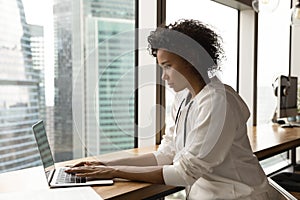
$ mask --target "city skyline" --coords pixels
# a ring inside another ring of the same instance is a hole
[[[43,40],[43,31],[42,27],[28,24],[26,21],[23,5],[21,0],[2,2],[0,7],[1,13],[5,14],[7,20],[1,20],[1,27],[3,27],[0,36],[0,54],[2,58],[0,61],[0,67],[1,71],[0,78],[0,87],[1,91],[0,102],[0,159],[0,171],[10,171],[38,165],[40,161],[36,146],[31,130],[31,125],[39,119],[45,118],[45,105],[43,73],[44,69]]]
[[[17,28],[20,34],[13,38],[5,38],[1,41],[12,42],[8,45],[3,43],[2,53],[7,52],[6,47],[12,48],[11,52],[16,52],[11,58],[21,60],[17,65],[13,65],[10,70],[6,69],[0,78],[1,86],[7,94],[11,89],[7,84],[15,84],[19,87],[14,96],[23,98],[22,101],[12,99],[5,99],[5,95],[1,95],[2,108],[0,113],[2,117],[1,134],[8,134],[6,138],[0,137],[1,144],[5,142],[6,146],[1,146],[0,151],[12,148],[16,155],[23,153],[22,159],[28,157],[35,160],[28,160],[28,164],[18,164],[20,159],[8,157],[11,153],[3,154],[0,159],[8,162],[2,162],[0,171],[13,170],[41,164],[31,129],[32,124],[41,119],[45,121],[47,132],[56,161],[62,161],[90,155],[100,154],[134,147],[134,95],[134,76],[135,60],[134,50],[135,22],[134,1],[130,0],[124,2],[118,0],[111,2],[96,0],[83,1],[79,0],[60,0],[53,3],[54,19],[54,45],[53,65],[54,77],[54,106],[46,106],[45,89],[46,81],[43,77],[49,77],[45,67],[50,67],[44,60],[47,56],[44,35],[46,31],[42,25],[28,25],[24,7],[21,0],[16,0],[1,6],[7,10],[14,11],[10,17],[18,22],[19,27],[6,24],[8,28]],[[19,142],[14,136],[9,135],[14,125],[18,126],[16,129],[21,135]],[[18,112],[19,107],[24,110],[24,118],[16,119],[12,112]],[[76,115],[80,120],[75,122],[74,105],[84,112]],[[24,150],[19,152],[18,148],[26,144],[25,136],[30,141],[26,142],[31,146],[24,146]],[[94,82],[90,86],[89,78],[95,76]],[[132,34],[120,34],[128,29]],[[15,80],[9,81],[5,80],[6,74],[10,78]],[[0,67],[5,69],[5,59]],[[94,110],[92,102],[96,104],[98,109]],[[89,88],[97,87],[96,93]],[[80,22],[74,26],[73,20]],[[84,100],[77,105],[78,99]],[[9,163],[13,163],[14,167],[9,167]],[[119,92],[113,93],[117,87]],[[21,13],[20,17],[14,13]],[[117,84],[122,80],[122,85]],[[6,112],[8,117],[3,117]],[[81,72],[82,77],[77,76]],[[96,73],[89,69],[94,69]],[[17,79],[13,79],[13,74]],[[13,119],[13,123],[8,120]],[[77,128],[81,124],[81,129]],[[92,52],[93,56],[88,52]],[[28,154],[29,150],[32,154]]]

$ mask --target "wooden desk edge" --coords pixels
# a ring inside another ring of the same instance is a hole
[[[93,187],[94,190],[99,194],[100,194],[103,199],[111,200],[132,199],[158,199],[168,195],[179,191],[184,189],[183,187],[179,187],[163,185],[150,184],[146,183],[140,183],[136,182],[136,187],[134,187],[134,182],[130,182],[133,187],[129,190],[126,187],[126,191],[121,191],[123,190],[116,192],[117,191],[112,191],[110,192],[109,190],[105,192],[100,188],[98,187]]]
[[[299,146],[300,146],[300,138],[297,139],[280,144],[279,144],[275,147],[271,147],[261,150],[255,151],[254,153],[260,161],[261,160],[262,160],[278,154],[281,153],[286,152],[284,151],[290,150]]]

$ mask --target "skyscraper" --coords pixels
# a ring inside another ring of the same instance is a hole
[[[114,0],[110,1],[98,0],[67,0],[61,1],[57,0],[54,5],[55,27],[56,74],[55,85],[56,89],[55,104],[55,126],[56,132],[55,143],[56,159],[61,160],[89,155],[109,152],[122,149],[132,148],[134,144],[134,53],[135,4],[133,0]],[[66,151],[58,146],[63,145]]]
[[[30,41],[32,57],[32,65],[33,69],[38,76],[39,77],[35,77],[36,80],[38,80],[38,90],[39,114],[39,118],[45,120],[45,123],[47,123],[46,116],[45,112],[46,112],[45,104],[46,106],[45,97],[45,65],[44,60],[45,62],[44,47],[44,28],[41,26],[28,24],[28,26],[30,33]]]
[[[92,14],[87,14],[85,28],[87,33],[85,37],[86,53],[86,72],[87,80],[95,79],[97,82],[87,82],[86,87],[87,112],[86,117],[87,121],[86,126],[86,145],[90,155],[95,155],[101,153],[105,153],[123,149],[133,148],[134,142],[134,60],[135,23],[134,6],[134,1],[130,0],[124,1],[107,1],[100,0],[96,1],[90,1],[86,10]],[[97,118],[97,123],[93,123],[93,118]],[[92,109],[95,104],[98,109]],[[95,115],[90,115],[95,111]],[[96,70],[92,71],[93,67]],[[93,89],[91,92],[89,88]]]
[[[72,47],[73,43],[72,28],[72,17],[73,13],[72,6],[72,0],[55,0],[53,9],[54,15],[54,60],[55,58],[54,67],[54,82],[55,86],[54,107],[54,150],[54,156],[56,161],[68,160],[73,158],[73,140],[72,107],[72,79],[73,81],[72,70],[73,65],[72,56]]]
[[[29,26],[26,22],[23,5],[21,0],[13,0],[9,1],[0,1],[0,11],[1,15],[6,17],[0,20],[1,31],[0,38],[0,89],[1,93],[0,100],[0,172],[9,171],[39,165],[40,161],[31,129],[31,125],[40,119],[40,112],[41,108],[46,106],[40,100],[45,98],[41,93],[41,87],[40,83],[41,75],[40,76],[41,69],[33,68],[33,56],[31,42],[34,36],[30,30]]]

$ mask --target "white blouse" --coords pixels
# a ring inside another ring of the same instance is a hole
[[[246,123],[250,115],[249,109],[237,93],[229,86],[222,84],[217,78],[213,78],[189,103],[187,100],[188,91],[184,90],[176,95],[172,111],[173,124],[167,127],[166,133],[158,150],[154,154],[156,158],[158,165],[163,165],[163,177],[166,185],[182,186],[186,186],[187,199],[207,200],[218,199],[255,199],[260,200],[277,199],[278,192],[270,186],[257,158],[253,155],[247,134],[247,128]]]

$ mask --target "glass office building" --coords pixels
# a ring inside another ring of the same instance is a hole
[[[41,70],[33,67],[33,55],[31,41],[35,36],[31,35],[35,30],[30,31],[29,25],[26,22],[23,5],[21,0],[0,1],[0,13],[1,17],[0,24],[1,28],[0,41],[0,89],[1,93],[0,100],[0,172],[10,171],[40,164],[39,154],[37,152],[35,142],[31,130],[31,125],[37,121],[40,117],[40,109],[46,105],[40,100],[44,98],[41,93],[44,89],[41,89],[42,85],[39,84],[42,77],[40,74]]]
[[[54,67],[54,79],[55,83],[54,110],[54,156],[57,162],[59,161],[73,158],[72,121],[72,40],[72,0],[58,0],[54,1],[54,5],[53,9],[54,15],[54,60],[55,58]]]
[[[134,134],[134,98],[133,94],[134,82],[134,31],[122,33],[123,30],[134,30],[134,23],[130,20],[117,20],[101,18],[89,18],[87,26],[89,32],[95,33],[92,35],[91,33],[87,39],[87,43],[92,51],[89,55],[87,61],[87,74],[94,77],[97,82],[87,84],[87,87],[95,88],[98,93],[96,95],[93,90],[87,93],[88,102],[96,102],[92,104],[87,105],[90,112],[95,112],[95,116],[91,115],[87,115],[87,121],[92,122],[93,118],[99,119],[97,123],[87,123],[87,146],[90,154],[97,154],[97,152],[106,153],[122,149],[133,148]],[[92,68],[96,69],[96,76],[90,72]],[[95,103],[99,109],[92,110]],[[91,41],[99,40],[96,46]],[[99,134],[93,133],[96,128]],[[97,57],[94,61],[94,56]]]
[[[134,51],[135,6],[133,0],[115,0],[111,1],[97,0],[56,0],[54,4],[55,64],[55,114],[54,122],[55,134],[54,138],[55,157],[56,161],[91,155],[95,155],[134,147],[134,141]]]
[[[38,80],[38,92],[39,112],[39,118],[45,120],[46,118],[46,111],[45,104],[46,106],[45,97],[45,69],[44,40],[44,28],[41,26],[28,24],[28,26],[30,33],[30,40],[32,59],[32,66],[34,71],[37,76],[35,79]]]
[[[86,115],[87,121],[86,128],[87,130],[86,145],[90,155],[96,155],[99,153],[106,153],[118,150],[132,148],[134,147],[134,83],[134,30],[135,26],[134,1],[130,0],[122,1],[109,1],[100,0],[96,1],[91,1],[87,6],[87,12],[93,15],[87,15],[85,27],[87,33],[85,39],[86,49],[87,49],[85,58],[86,62],[87,75],[99,81],[92,82],[87,83],[87,87],[96,88],[97,94],[92,91],[86,93],[88,102],[94,102],[99,109],[93,110],[91,103],[87,104],[88,113],[95,112],[95,116],[91,115]],[[97,123],[92,122],[96,115]],[[91,69],[94,69],[96,76],[93,74]],[[94,129],[96,129],[98,134],[95,134]]]

